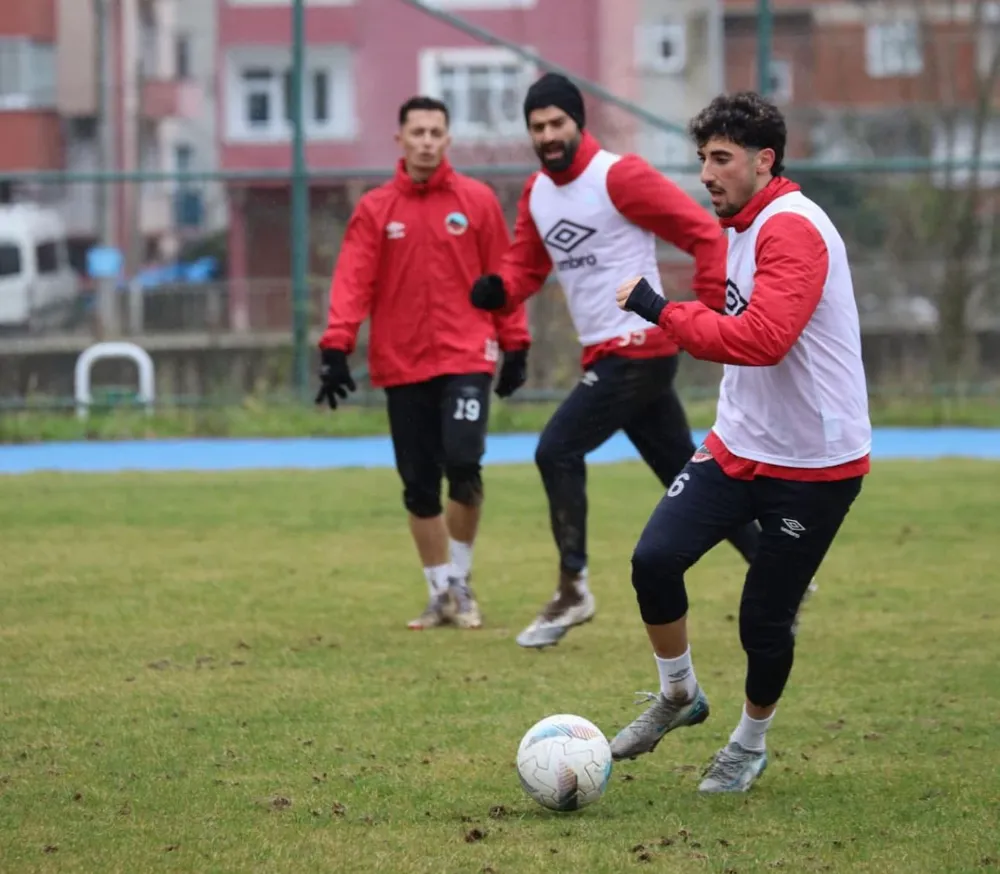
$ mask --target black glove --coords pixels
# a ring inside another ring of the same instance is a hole
[[[629,295],[625,304],[625,309],[634,312],[652,324],[657,325],[662,312],[668,301],[653,289],[645,278],[641,278]]]
[[[528,349],[513,351],[505,352],[503,362],[495,390],[496,395],[501,398],[509,397],[527,381],[527,363]]]
[[[475,308],[489,311],[502,309],[508,301],[502,278],[494,274],[480,276],[474,283],[470,295],[470,302]]]
[[[321,353],[322,362],[319,374],[321,385],[314,402],[319,404],[326,400],[332,410],[337,408],[337,396],[343,399],[347,398],[348,390],[352,392],[356,390],[356,384],[351,376],[347,361],[347,356],[344,351],[335,349],[323,349]]]

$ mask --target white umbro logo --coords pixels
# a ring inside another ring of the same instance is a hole
[[[783,518],[781,531],[795,538],[799,538],[806,529],[799,521],[793,519]]]
[[[388,239],[402,239],[405,235],[406,227],[404,223],[395,221],[392,221],[387,224],[385,229]]]
[[[597,373],[591,370],[584,373],[581,379],[582,384],[589,386],[595,385],[598,381],[598,377]]]

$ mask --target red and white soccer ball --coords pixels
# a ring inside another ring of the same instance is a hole
[[[612,759],[610,746],[604,734],[590,721],[577,715],[557,714],[542,719],[528,730],[521,741],[517,755],[517,768],[522,787],[540,805],[554,811],[572,811],[581,809],[599,800],[606,790],[612,770]]]

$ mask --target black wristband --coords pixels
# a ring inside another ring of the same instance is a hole
[[[657,325],[662,312],[668,301],[653,289],[645,278],[641,278],[629,295],[626,301],[625,309],[634,312],[652,324]]]

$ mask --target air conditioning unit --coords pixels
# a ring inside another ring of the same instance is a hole
[[[636,48],[637,66],[643,71],[675,75],[685,71],[687,58],[687,26],[685,22],[665,22],[640,24],[636,30]]]

